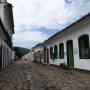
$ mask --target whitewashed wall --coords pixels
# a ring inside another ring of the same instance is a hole
[[[10,17],[8,13],[9,11],[8,10],[7,3],[0,3],[0,17],[4,26],[5,30],[7,30],[7,31],[10,37],[11,35],[12,37],[13,31],[11,26],[11,22]]]
[[[15,51],[12,51],[12,61],[16,60],[15,59]]]
[[[33,57],[33,51],[30,51],[28,54],[27,58],[29,59],[27,60],[33,61],[34,60]]]
[[[6,67],[12,60],[12,51],[5,42],[0,39],[0,43],[2,46],[2,68]]]
[[[5,41],[7,38],[5,35],[5,34],[2,29],[3,29],[0,24],[0,43],[2,46],[2,68],[6,67],[12,60],[12,49],[7,45]],[[11,27],[11,22],[10,17],[8,13],[9,12],[8,9],[7,5],[8,6],[7,0],[0,0],[3,2],[1,3],[0,1],[0,18],[6,31],[7,32],[9,33],[7,34],[11,37],[13,33],[13,31]]]
[[[67,65],[67,56],[66,52],[67,54],[66,47],[66,42],[69,40],[73,40],[73,44],[74,58],[74,68],[85,69],[86,70],[90,70],[90,59],[79,59],[79,52],[78,39],[79,37],[85,34],[88,34],[89,36],[89,42],[90,40],[90,17],[88,18],[87,19],[82,21],[83,22],[78,23],[75,25],[69,28],[70,30],[65,31],[65,33],[62,33],[62,36],[61,34],[57,36],[56,35],[53,39],[52,37],[52,40],[49,40],[48,43],[47,47],[50,48],[51,46],[54,47],[54,45],[58,45],[58,47],[60,43],[64,43],[64,59],[55,59],[54,61],[51,59],[49,59],[50,64],[49,62],[49,64],[58,65],[60,65],[60,63],[66,63]]]

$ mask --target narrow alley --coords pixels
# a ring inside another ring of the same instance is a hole
[[[33,63],[23,60],[19,60],[21,61],[18,61],[11,63],[8,67],[3,70],[0,71],[0,90],[90,90],[90,74],[86,74],[74,71],[69,71],[60,69],[60,71],[58,67],[56,67],[50,66],[38,64],[37,63]]]

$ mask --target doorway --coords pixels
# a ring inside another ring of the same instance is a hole
[[[46,51],[47,53],[47,49],[44,45],[44,62],[46,65],[47,59]]]
[[[66,47],[67,45],[67,66],[70,68],[74,68],[74,60],[73,47],[73,42],[74,41],[71,40],[67,41],[66,45],[67,43]]]

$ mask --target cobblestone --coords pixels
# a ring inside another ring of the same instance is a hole
[[[63,70],[56,67],[45,65],[33,63],[27,61],[21,60],[19,61],[14,62],[11,64],[6,68],[0,71],[0,90],[90,90],[90,74],[86,74],[84,73],[78,72],[71,70],[67,71],[69,70]]]

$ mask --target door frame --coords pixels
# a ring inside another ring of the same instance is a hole
[[[46,52],[47,54],[47,49],[44,45],[44,53],[43,51],[44,55],[44,64],[48,63],[47,62],[47,57]]]
[[[73,40],[69,40],[66,42],[67,54],[67,66],[70,68],[74,68],[74,58],[73,45]],[[71,50],[72,53],[71,53],[70,52],[70,48]],[[70,54],[71,54],[73,56],[70,56]]]

